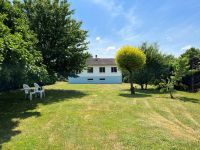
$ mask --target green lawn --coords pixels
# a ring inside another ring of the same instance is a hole
[[[168,94],[162,94],[155,90],[151,89],[147,91],[137,90],[137,94],[133,97],[129,95],[129,84],[115,85],[72,85],[62,82],[60,82],[54,85],[46,87],[46,98],[42,100],[34,98],[31,102],[24,99],[23,91],[17,91],[6,93],[0,93],[0,149],[17,149],[21,150],[26,149],[42,150],[47,149],[68,149],[72,150],[79,149],[128,149],[163,149],[183,149],[187,150],[194,149],[200,149],[200,93],[193,94],[191,93],[179,92],[175,93],[176,99],[171,101]]]

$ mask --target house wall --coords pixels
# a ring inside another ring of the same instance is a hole
[[[80,76],[76,78],[70,77],[69,79],[69,83],[74,84],[118,84],[122,83],[122,75],[121,71],[117,68],[117,73],[112,73],[111,71],[111,67],[117,67],[115,66],[90,66],[88,67],[93,67],[93,73],[87,73],[87,70],[85,70],[81,73],[77,75]],[[105,67],[105,73],[100,73],[99,71],[99,67]],[[94,80],[88,80],[88,78],[92,78]],[[105,78],[105,80],[100,80],[100,78]]]

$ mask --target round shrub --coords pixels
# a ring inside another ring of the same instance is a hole
[[[142,67],[146,62],[146,57],[143,51],[138,48],[130,46],[124,46],[117,52],[116,57],[116,62],[120,69],[126,71],[128,71],[129,75],[129,79],[131,88],[130,87],[131,94],[135,94],[135,89],[133,85],[133,71]]]
[[[123,47],[117,52],[116,57],[116,62],[119,67],[123,70],[126,70],[130,72],[130,71],[141,68],[146,62],[146,57],[143,51],[138,48],[130,46],[125,46]]]

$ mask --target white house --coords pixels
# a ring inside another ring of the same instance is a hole
[[[115,59],[111,58],[97,58],[97,55],[96,58],[89,58],[86,63],[88,68],[79,74],[76,75],[79,77],[70,77],[69,79],[69,83],[74,84],[118,84],[122,83],[122,75],[121,71],[117,68],[117,66],[115,62]]]

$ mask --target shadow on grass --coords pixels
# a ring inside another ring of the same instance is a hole
[[[120,91],[126,91],[126,93],[124,93],[118,94],[121,96],[131,98],[139,98],[148,97],[152,97],[152,95],[159,94],[165,94],[163,93],[162,93],[158,90],[154,89],[150,89],[144,90],[138,89],[134,90],[136,91],[136,94],[135,95],[131,95],[130,93],[130,89],[124,89]]]
[[[122,93],[118,95],[120,96],[130,98],[141,98],[148,97],[152,96],[148,94],[143,94],[135,92],[137,93],[133,95],[132,95],[129,93]]]
[[[136,91],[136,92],[146,94],[151,94],[149,95],[156,94],[165,94],[159,91],[161,90],[154,89],[150,89],[144,90],[139,89],[137,90]]]
[[[178,97],[178,100],[185,102],[197,103],[200,104],[200,99],[191,98],[185,97]]]
[[[149,94],[162,94],[162,92],[158,91],[160,90],[154,89],[149,89],[145,90],[138,89],[134,90],[138,93]],[[120,91],[125,91],[130,92],[130,89],[123,89]]]
[[[42,104],[46,105],[59,102],[59,101],[63,101],[72,100],[75,98],[80,98],[86,96],[86,94],[82,92],[73,90],[59,90],[49,89],[51,90],[46,90],[46,98],[42,99],[36,98],[34,97],[32,101],[26,100],[25,100],[24,96],[24,92],[19,90],[11,92],[0,93],[0,149],[2,148],[2,144],[9,141],[12,137],[21,133],[20,129],[19,131],[14,129],[19,125],[21,119],[25,119],[33,116],[37,117],[41,116],[40,112],[35,111],[35,110],[38,105],[38,104]]]

